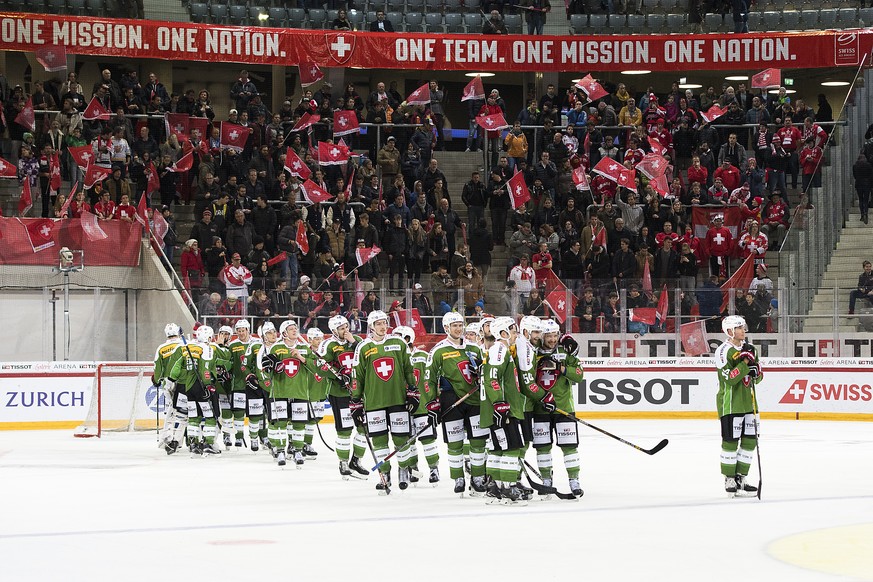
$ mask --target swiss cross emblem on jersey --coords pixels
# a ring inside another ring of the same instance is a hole
[[[376,373],[379,378],[387,382],[392,376],[395,368],[394,359],[391,357],[381,357],[373,361],[373,366]]]
[[[342,368],[347,371],[352,369],[353,362],[354,356],[352,352],[344,352],[339,356],[338,360]]]
[[[294,377],[298,372],[300,368],[300,362],[294,359],[287,359],[283,361],[285,374],[289,377]]]
[[[325,38],[330,55],[333,60],[339,64],[344,64],[349,61],[354,51],[355,45],[355,37],[347,34],[326,33]]]
[[[421,370],[417,368],[413,369],[414,378],[415,378],[416,385],[420,385]]]
[[[472,385],[473,383],[473,374],[470,368],[470,364],[469,360],[462,360],[457,363],[457,365],[466,382]]]
[[[557,379],[557,375],[554,370],[541,369],[537,371],[537,382],[542,388],[546,390],[550,390],[554,385]]]

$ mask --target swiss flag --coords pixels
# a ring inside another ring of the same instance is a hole
[[[649,262],[645,261],[644,263],[642,279],[642,290],[647,296],[651,297],[653,290],[651,275],[650,271]]]
[[[648,178],[652,180],[664,175],[667,169],[668,163],[664,157],[659,153],[652,152],[645,155],[641,161],[636,165],[635,169],[639,171]]]
[[[562,289],[558,288],[551,291],[547,296],[547,302],[549,306],[554,313],[559,322],[563,324],[566,320],[568,316],[572,315],[575,311],[576,305],[576,297],[570,293],[570,303],[567,302],[567,297],[566,288]]]
[[[111,117],[111,113],[95,96],[91,100],[83,113],[83,119],[90,121],[99,120],[108,121]]]
[[[751,81],[751,88],[762,88],[777,87],[781,85],[781,70],[776,68],[769,68],[752,76]]]
[[[169,229],[169,225],[166,220],[158,209],[152,209],[152,220],[154,228],[155,237],[162,242]]]
[[[634,169],[622,167],[622,169],[618,177],[617,183],[618,185],[634,192],[637,192],[636,173]]]
[[[295,237],[295,241],[301,253],[304,255],[308,254],[310,249],[309,246],[309,242],[305,224],[303,220],[299,219],[297,227],[297,232]]]
[[[209,129],[210,125],[209,119],[204,117],[189,117],[189,135],[195,130],[199,130],[199,135],[201,139],[201,143],[200,147],[204,154],[208,152],[208,142],[211,132]]]
[[[311,170],[303,161],[291,147],[287,147],[286,156],[284,164],[284,168],[289,171],[293,175],[303,180],[307,180],[311,174]]]
[[[729,296],[732,290],[737,289],[747,290],[755,276],[755,264],[754,259],[756,255],[754,253],[749,255],[735,273],[721,285],[723,296],[721,307],[723,313],[729,304]]]
[[[53,247],[55,243],[53,236],[54,220],[47,219],[34,219],[28,220],[26,224],[23,223],[26,229],[28,237],[34,253]]]
[[[590,190],[590,185],[584,167],[581,165],[573,169],[572,176],[575,185],[578,190]]]
[[[271,258],[267,262],[267,266],[271,267],[284,261],[288,258],[287,252],[283,251],[276,256]],[[157,224],[156,227],[157,230]]]
[[[601,225],[600,229],[593,236],[592,245],[597,245],[602,247],[605,251],[607,247],[606,231],[605,226]]]
[[[22,191],[19,199],[18,208],[19,215],[24,216],[30,209],[33,203],[30,180],[28,177],[25,177],[22,187]]]
[[[55,192],[59,191],[61,184],[61,171],[59,158],[59,154],[56,152],[49,158],[50,180],[50,189]]]
[[[193,166],[193,149],[183,156],[173,164],[174,165],[166,170],[179,173],[189,171]]]
[[[407,311],[402,309],[391,314],[393,317],[395,327],[405,325],[411,327],[415,332],[417,337],[422,337],[427,334],[427,332],[419,312],[418,308],[413,308]],[[407,319],[407,313],[409,313],[409,317]],[[464,363],[469,363],[466,359]],[[467,383],[470,383],[469,378]]]
[[[334,113],[333,128],[333,132],[334,136],[340,136],[358,132],[360,131],[359,123],[357,117],[356,111],[352,110],[339,110]]]
[[[666,322],[669,312],[669,294],[666,283],[665,284],[660,295],[657,307],[657,317],[662,323]]]
[[[145,229],[147,233],[150,232],[149,216],[149,212],[147,195],[144,191],[138,203],[135,218]]]
[[[662,156],[668,151],[658,139],[650,135],[646,137],[653,152]]]
[[[429,83],[425,83],[410,94],[406,100],[406,104],[411,105],[425,105],[431,103],[431,98],[429,86]]]
[[[220,127],[220,146],[224,148],[232,149],[237,152],[242,152],[246,144],[248,137],[251,132],[251,128],[227,122],[221,122]]]
[[[338,165],[347,163],[350,156],[350,152],[346,146],[339,144],[332,144],[328,142],[318,142],[318,159],[320,165]]]
[[[359,265],[364,265],[379,254],[381,250],[377,245],[372,247],[358,248],[355,251],[355,255]]]
[[[29,97],[22,110],[17,115],[14,121],[20,125],[29,128],[32,133],[36,128],[35,119],[35,114],[32,102],[32,97]]]
[[[0,157],[0,178],[17,178],[17,167],[13,164],[6,160]]]
[[[57,72],[67,69],[66,58],[66,49],[64,45],[46,45],[34,50],[36,59],[44,68],[46,72]]]
[[[85,189],[93,188],[95,184],[103,180],[112,174],[112,170],[109,168],[105,168],[101,166],[98,166],[92,163],[88,165],[85,174],[83,185]]]
[[[324,78],[324,74],[314,62],[303,62],[298,65],[301,86],[305,88],[319,81]]]
[[[190,128],[190,116],[186,113],[165,113],[165,126],[168,135],[176,135],[180,142],[188,139]]]
[[[89,144],[79,146],[72,146],[68,147],[68,151],[78,167],[84,170],[88,168],[94,158],[93,147]]]
[[[669,191],[669,185],[665,174],[663,174],[650,181],[649,185],[650,184],[656,192],[658,192],[662,197],[666,197]]]
[[[321,116],[317,114],[304,113],[293,127],[291,131],[296,132],[301,131],[308,128],[319,121],[321,120]]]
[[[694,206],[692,208],[691,221],[694,226],[694,236],[703,239],[705,238],[715,216],[719,215],[723,217],[724,226],[729,229],[734,238],[738,238],[741,235],[740,228],[743,218],[739,208],[735,206],[721,207],[722,208]]]
[[[589,101],[594,101],[603,97],[609,94],[596,80],[592,78],[590,74],[589,73],[575,85],[585,93]]]
[[[154,162],[150,162],[148,167],[145,171],[147,178],[147,185],[146,192],[150,194],[151,193],[160,189],[160,178],[157,170],[154,164]]]
[[[621,173],[624,168],[621,164],[610,158],[604,156],[591,171],[599,174],[612,181],[618,183]]]
[[[701,112],[700,114],[704,121],[708,123],[712,122],[716,119],[724,115],[727,111],[727,107],[721,107],[718,105],[713,105],[705,112]]]
[[[78,188],[78,182],[75,182],[71,188],[68,196],[64,204],[61,209],[60,213],[61,217],[66,218],[68,210],[74,198]]]
[[[80,223],[87,239],[91,242],[102,240],[105,240],[108,236],[99,225],[98,219],[96,215],[83,209],[80,219]]]
[[[705,320],[697,321],[680,325],[680,334],[682,345],[686,355],[693,357],[708,354],[710,350],[706,340]]]
[[[655,325],[656,323],[657,310],[654,308],[634,308],[628,310],[628,313],[630,321],[645,323],[649,325]]]
[[[509,179],[507,183],[512,203],[512,207],[515,209],[525,204],[531,197],[529,190],[525,182],[523,173],[517,172],[513,177]]]
[[[496,113],[491,115],[480,115],[475,118],[476,123],[481,127],[487,130],[501,130],[510,127],[502,113]]]
[[[485,97],[484,87],[480,76],[476,75],[465,87],[462,93],[461,102],[472,100],[483,100]]]
[[[306,179],[302,185],[301,183],[301,189],[306,201],[312,204],[328,201],[332,198],[332,195],[314,182],[308,179]]]

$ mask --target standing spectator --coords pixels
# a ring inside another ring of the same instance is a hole
[[[462,222],[458,214],[449,207],[449,199],[443,198],[438,201],[438,208],[435,214],[435,224],[441,224],[445,233],[447,242],[447,247],[449,256],[453,255],[456,247],[457,229],[462,226]]]
[[[733,253],[733,237],[729,229],[723,225],[723,215],[717,215],[713,217],[713,225],[708,231],[705,238],[705,249],[710,258],[710,274],[718,276],[720,280],[725,280],[731,275],[730,266],[730,258]]]
[[[406,266],[409,279],[414,284],[420,281],[422,272],[424,268],[429,268],[428,253],[429,251],[427,234],[421,224],[421,221],[417,218],[413,218],[408,231],[408,242],[409,246],[406,256],[407,262]]]
[[[699,269],[697,262],[697,258],[692,251],[690,244],[687,242],[682,242],[681,247],[681,252],[679,256],[677,269],[679,278],[679,287],[688,292],[693,291],[696,287],[696,280]]]
[[[238,80],[234,83],[231,89],[230,96],[235,102],[237,111],[246,111],[253,97],[259,93],[254,83],[249,78],[248,70],[241,70]]]
[[[526,300],[531,290],[536,287],[536,277],[534,269],[529,265],[530,257],[528,254],[522,254],[517,265],[512,268],[509,274],[508,280],[513,281],[519,296]]]
[[[485,219],[481,218],[474,226],[470,234],[470,256],[472,264],[481,274],[484,280],[490,268],[492,260],[491,253],[494,247],[492,236],[488,231]]]
[[[431,100],[429,105],[431,114],[432,115],[436,131],[436,150],[445,151],[444,132],[444,110],[442,104],[446,96],[444,88],[440,88],[436,80],[431,80],[429,84],[430,96]]]
[[[509,266],[512,267],[520,263],[522,257],[527,256],[530,260],[530,254],[537,250],[538,246],[536,236],[532,231],[530,222],[525,222],[520,227],[511,237],[509,244],[511,257]]]
[[[234,222],[228,226],[225,238],[228,248],[231,253],[238,253],[241,255],[248,255],[252,248],[252,242],[254,234],[254,229],[251,223],[246,220],[245,213],[241,210],[236,210],[234,214]]]
[[[485,219],[484,210],[488,200],[485,186],[481,181],[480,174],[478,171],[474,171],[471,176],[471,180],[465,184],[462,193],[462,201],[467,206],[468,214],[468,223],[474,226],[478,225],[479,221]]]
[[[542,35],[547,13],[551,11],[551,5],[549,0],[523,0],[521,6],[526,9],[526,21],[528,25],[528,35]]]
[[[231,264],[226,266],[222,271],[220,276],[223,280],[225,284],[225,288],[228,295],[232,293],[243,303],[243,316],[245,313],[245,307],[247,303],[249,294],[248,287],[253,281],[253,276],[247,267],[241,264],[241,256],[239,252],[233,252],[231,260]]]
[[[498,163],[498,159],[500,155],[500,130],[486,130],[485,135],[487,142],[487,149],[490,153],[490,167],[496,167]],[[485,106],[484,104],[477,115],[480,117],[502,113],[502,109],[497,105],[497,98],[493,93],[487,97]]]
[[[183,280],[186,289],[192,293],[192,297],[196,297],[202,287],[203,278],[205,274],[205,270],[197,239],[192,238],[186,241],[181,256],[181,268]]]
[[[435,222],[433,227],[428,236],[428,241],[430,265],[431,269],[434,269],[441,265],[448,269],[448,261],[449,257],[447,237],[443,229],[443,225],[439,222]]]
[[[799,159],[802,170],[802,193],[806,193],[811,203],[810,188],[821,188],[821,180],[823,153],[822,149],[816,143],[815,137],[811,136],[806,139],[803,149],[799,152]]]
[[[474,306],[480,299],[484,299],[484,282],[483,277],[480,272],[476,269],[472,263],[468,261],[456,271],[456,287],[463,290],[463,301],[465,308],[465,312],[468,316],[474,314]]]
[[[869,260],[865,260],[862,265],[864,271],[859,275],[857,289],[850,291],[849,315],[854,314],[857,299],[865,299],[873,306],[873,266]]]
[[[858,195],[861,217],[864,224],[868,224],[868,214],[871,192],[873,188],[873,165],[868,161],[862,152],[853,166],[853,176],[855,183],[855,188]]]
[[[400,172],[400,168],[401,156],[400,152],[396,147],[396,140],[393,136],[389,136],[384,146],[379,151],[377,155],[377,161],[382,174],[383,183],[391,183],[396,175]]]
[[[409,234],[403,224],[403,217],[399,214],[394,214],[392,224],[387,227],[383,241],[383,251],[387,254],[389,265],[388,284],[388,288],[394,290],[405,288],[405,269],[407,258],[407,254],[409,247]],[[395,274],[397,278],[395,286]]]
[[[528,143],[527,138],[521,128],[521,123],[517,120],[511,129],[504,138],[504,143],[509,164],[510,171],[516,168],[522,161],[526,161],[528,156]]]
[[[492,168],[490,173],[489,182],[486,190],[491,210],[491,220],[494,244],[500,246],[506,246],[505,234],[508,212],[511,205],[511,200],[507,189],[506,182],[499,168]]]
[[[441,315],[447,311],[445,307],[451,307],[454,303],[454,295],[455,283],[448,271],[447,265],[441,262],[431,276],[431,287],[433,294],[436,315]]]

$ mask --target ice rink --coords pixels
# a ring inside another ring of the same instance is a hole
[[[280,470],[267,452],[232,451],[213,458],[191,459],[186,450],[170,457],[156,447],[154,433],[106,435],[103,439],[74,439],[70,431],[0,433],[0,579],[5,581],[264,580],[405,580],[488,581],[588,580],[753,581],[873,580],[873,423],[776,421],[764,419],[762,426],[763,499],[726,499],[719,470],[720,431],[716,420],[591,420],[597,425],[647,448],[667,436],[671,444],[651,457],[580,425],[584,497],[577,501],[532,501],[525,507],[488,506],[482,499],[459,498],[452,493],[444,457],[440,487],[421,485],[402,492],[395,486],[390,497],[378,496],[373,488],[378,479],[341,481],[336,459],[315,436],[318,460]],[[559,451],[555,451],[556,486],[567,492]],[[333,444],[333,425],[324,425],[325,437]]]

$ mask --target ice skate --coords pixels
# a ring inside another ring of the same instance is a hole
[[[202,452],[203,456],[212,455],[216,455],[221,454],[221,450],[212,443],[205,443],[202,447]]]
[[[380,495],[389,495],[391,482],[390,473],[380,473],[380,481],[375,485],[376,489]]]
[[[463,498],[466,487],[466,483],[464,477],[459,477],[455,479],[454,493],[461,495],[459,496]]]
[[[480,497],[485,496],[487,492],[487,488],[485,480],[485,477],[479,476],[471,478],[471,480],[469,493],[471,497]]]
[[[410,472],[408,468],[404,468],[400,467],[398,471],[398,476],[399,486],[400,490],[405,490],[408,488],[410,480]]]
[[[344,460],[339,460],[339,471],[341,476],[343,480],[348,480],[352,476],[352,472],[349,468],[348,462]]]
[[[578,498],[584,495],[584,492],[581,487],[578,479],[571,478],[569,480],[569,484],[572,494]]]
[[[514,487],[514,488],[518,490],[520,495],[520,499],[527,501],[533,498],[534,489],[524,486],[521,482],[517,482]]]
[[[358,458],[353,456],[350,461],[348,465],[349,468],[352,472],[352,476],[361,479],[365,479],[369,477],[369,472],[365,468],[361,466]]]
[[[234,443],[234,447],[237,448],[241,448],[244,446],[243,441],[241,438],[237,438]]]
[[[435,488],[440,480],[439,470],[438,467],[430,467],[429,481]]]
[[[200,443],[195,441],[190,442],[190,452],[192,458],[197,458],[202,457],[202,447]]]
[[[278,466],[283,467],[286,465],[286,456],[284,451],[280,451],[277,455],[276,457]]]
[[[500,504],[502,499],[500,489],[497,485],[495,481],[489,480],[486,486],[485,498],[487,504]]]
[[[293,452],[293,458],[297,469],[301,469],[305,461],[303,451],[295,449]]]
[[[259,450],[259,442],[257,438],[257,437],[251,439],[251,451],[256,452]]]
[[[232,441],[231,437],[229,433],[223,433],[223,443],[225,447],[225,450],[230,450],[230,449],[232,445]]]
[[[757,487],[747,482],[748,476],[739,474],[735,476],[736,488],[736,496],[749,497],[756,496],[758,489]]]
[[[310,460],[314,460],[318,456],[318,452],[309,444],[305,444],[302,450],[302,454],[306,457],[310,457]]]
[[[409,470],[410,479],[410,483],[415,484],[419,482],[424,475],[419,471],[417,467],[410,467]]]
[[[171,441],[163,446],[165,451],[166,451],[167,455],[171,455],[175,453],[179,447],[179,443],[176,441]]]
[[[527,499],[525,499],[525,492],[518,484],[514,484],[513,486],[501,488],[500,491],[502,504],[510,506],[522,506],[527,505]]]
[[[538,499],[543,500],[550,500],[552,497],[551,493],[542,490],[537,492]],[[553,481],[550,477],[548,478],[543,478],[542,483],[544,487],[551,488],[553,487]]]
[[[727,492],[728,498],[734,498],[737,492],[737,484],[735,478],[726,476],[725,479],[725,491]]]

